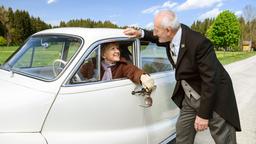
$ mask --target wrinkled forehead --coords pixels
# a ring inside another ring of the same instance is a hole
[[[161,27],[161,23],[163,18],[162,15],[156,15],[154,19],[154,27]]]

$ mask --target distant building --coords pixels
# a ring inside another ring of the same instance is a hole
[[[252,51],[252,42],[250,41],[243,41],[242,48],[243,51]]]

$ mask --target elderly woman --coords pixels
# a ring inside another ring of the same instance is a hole
[[[154,84],[154,80],[147,74],[142,70],[132,64],[128,63],[126,59],[120,56],[119,44],[115,42],[110,42],[112,43],[106,43],[102,45],[101,50],[101,56],[103,60],[101,62],[101,80],[109,80],[113,79],[126,77],[128,78],[135,83],[140,84],[147,90],[151,90],[153,88]],[[93,67],[94,67],[92,63],[88,63],[84,65],[83,65],[80,71],[82,75],[86,78],[91,78],[93,73],[92,71]]]

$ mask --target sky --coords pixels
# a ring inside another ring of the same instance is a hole
[[[18,9],[28,11],[30,15],[34,17],[38,17],[45,22],[54,26],[59,25],[59,22],[62,21],[68,22],[69,20],[76,19],[89,19],[97,21],[104,21],[108,20],[115,24],[119,26],[133,26],[145,28],[152,27],[153,23],[154,16],[159,10],[164,9],[168,9],[172,10],[176,13],[178,18],[180,22],[189,26],[196,20],[203,20],[206,18],[215,18],[218,14],[224,10],[228,10],[239,16],[243,15],[243,10],[246,5],[251,5],[256,8],[256,0],[0,0],[0,6],[7,8],[11,7],[14,11]]]

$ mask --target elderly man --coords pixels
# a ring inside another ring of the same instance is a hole
[[[166,46],[167,55],[176,72],[175,76],[177,81],[172,97],[173,100],[181,110],[179,118],[176,125],[176,144],[193,144],[196,132],[205,130],[209,127],[212,137],[217,144],[236,144],[236,131],[241,131],[238,111],[234,92],[231,79],[230,77],[216,57],[216,55],[211,42],[199,33],[193,31],[188,27],[179,23],[174,12],[166,10],[163,10],[156,14],[154,21],[154,28],[153,32],[144,30],[139,30],[128,28],[124,30],[125,34],[131,37],[139,37],[161,45]]]

